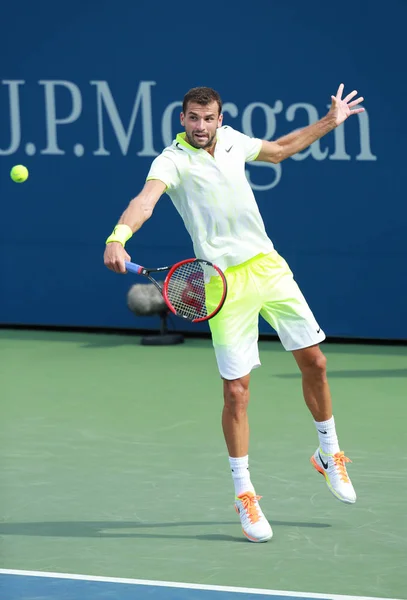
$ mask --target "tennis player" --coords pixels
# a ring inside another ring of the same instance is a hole
[[[205,87],[192,88],[185,96],[180,118],[184,131],[153,161],[142,191],[130,202],[106,243],[103,263],[116,273],[125,273],[125,260],[130,260],[124,244],[151,216],[155,205],[164,192],[168,194],[183,220],[192,240],[196,257],[211,261],[224,271],[228,284],[228,297],[222,310],[209,322],[219,371],[223,381],[224,402],[222,424],[235,490],[235,504],[245,536],[253,542],[264,542],[272,538],[272,530],[259,505],[259,499],[250,477],[248,460],[249,440],[248,409],[250,372],[260,365],[258,346],[258,318],[259,314],[275,329],[285,350],[292,352],[302,374],[302,387],[306,404],[312,415],[319,440],[318,448],[310,460],[315,469],[324,476],[328,488],[336,498],[346,503],[355,503],[356,495],[346,468],[349,460],[339,446],[332,409],[331,396],[326,373],[326,358],[318,346],[326,337],[300,290],[287,263],[277,252],[267,234],[253,193],[245,175],[245,163],[252,161],[278,163],[303,150],[344,122],[348,117],[364,110],[359,104],[364,100],[354,90],[343,98],[344,84],[340,85],[327,114],[317,122],[273,141],[251,138],[223,124],[221,97],[215,90]]]

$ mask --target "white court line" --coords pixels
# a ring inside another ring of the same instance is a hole
[[[58,573],[7,569],[0,569],[0,575],[12,575],[73,580],[86,581],[105,582],[122,584],[139,585],[161,587],[179,588],[225,592],[242,593],[257,595],[280,596],[321,599],[328,600],[407,600],[405,599],[399,599],[372,597],[339,595],[331,594],[309,593],[249,588],[222,586],[199,584],[145,580],[83,575],[79,574]]]

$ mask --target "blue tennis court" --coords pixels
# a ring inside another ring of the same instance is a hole
[[[158,600],[267,600],[298,600],[306,598],[312,600],[385,600],[376,598],[323,594],[310,594],[295,592],[214,586],[167,582],[83,576],[79,575],[8,570],[0,570],[0,588],[2,600],[135,600],[147,598]]]

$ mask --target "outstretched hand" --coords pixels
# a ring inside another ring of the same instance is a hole
[[[364,100],[362,96],[352,101],[351,100],[359,93],[355,90],[350,93],[342,100],[342,96],[344,88],[344,84],[341,83],[337,91],[336,96],[331,96],[332,103],[329,111],[330,115],[334,117],[336,125],[339,125],[345,121],[349,116],[363,112],[366,110],[362,107],[354,108]]]

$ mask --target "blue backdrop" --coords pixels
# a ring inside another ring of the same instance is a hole
[[[0,323],[149,328],[158,326],[156,319],[136,318],[126,308],[126,292],[136,280],[110,273],[103,265],[104,241],[128,202],[140,190],[152,160],[179,130],[180,101],[190,87],[207,84],[220,92],[225,104],[225,123],[254,136],[271,139],[312,122],[327,111],[330,98],[343,80],[346,92],[356,89],[365,97],[366,114],[356,116],[308,150],[278,165],[250,164],[247,170],[269,233],[280,253],[287,259],[319,322],[330,336],[407,339],[407,324],[404,315],[407,288],[405,274],[407,209],[404,176],[406,125],[405,28],[407,12],[406,0],[375,1],[338,5],[323,2],[223,1],[213,4],[170,2],[71,0],[69,5],[43,0],[39,3],[20,0],[17,13],[11,2],[2,7],[0,46],[0,110],[1,276]],[[162,197],[152,218],[127,246],[134,261],[150,266],[165,264],[191,255],[191,245],[183,224],[167,196]],[[12,165],[26,164],[31,175],[25,184],[14,184],[8,176]],[[179,321],[180,327],[207,331],[206,323],[197,327]],[[263,322],[261,332],[270,331]]]

